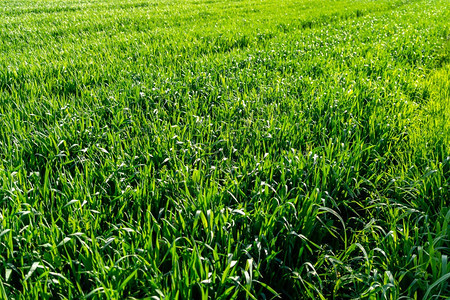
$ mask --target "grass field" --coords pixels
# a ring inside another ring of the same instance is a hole
[[[450,299],[450,2],[444,0],[8,0],[0,1],[0,299],[349,299]]]

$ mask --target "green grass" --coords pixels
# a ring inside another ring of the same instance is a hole
[[[8,0],[0,2],[0,299],[258,299],[448,299],[450,295],[450,64],[449,60],[450,6],[447,0],[388,1],[352,0],[185,0],[94,0]]]

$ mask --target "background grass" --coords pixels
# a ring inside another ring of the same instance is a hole
[[[341,0],[143,1],[85,1],[1,1],[0,5],[0,296],[15,299],[77,298],[110,299],[136,298],[171,299],[290,298],[447,299],[450,295],[449,199],[450,195],[449,4],[446,0],[388,1]]]

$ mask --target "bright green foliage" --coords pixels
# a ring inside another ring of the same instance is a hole
[[[139,299],[149,297],[153,299],[345,299],[447,299],[450,295],[450,66],[449,62],[450,10],[448,0],[126,0],[3,0],[0,9],[0,299]]]

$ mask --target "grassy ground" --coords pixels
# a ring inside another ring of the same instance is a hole
[[[94,0],[5,0],[0,5],[0,299],[76,298],[229,299],[313,298],[318,299],[447,299],[450,295],[450,124],[449,3],[445,0],[388,1],[350,0],[185,0]]]

